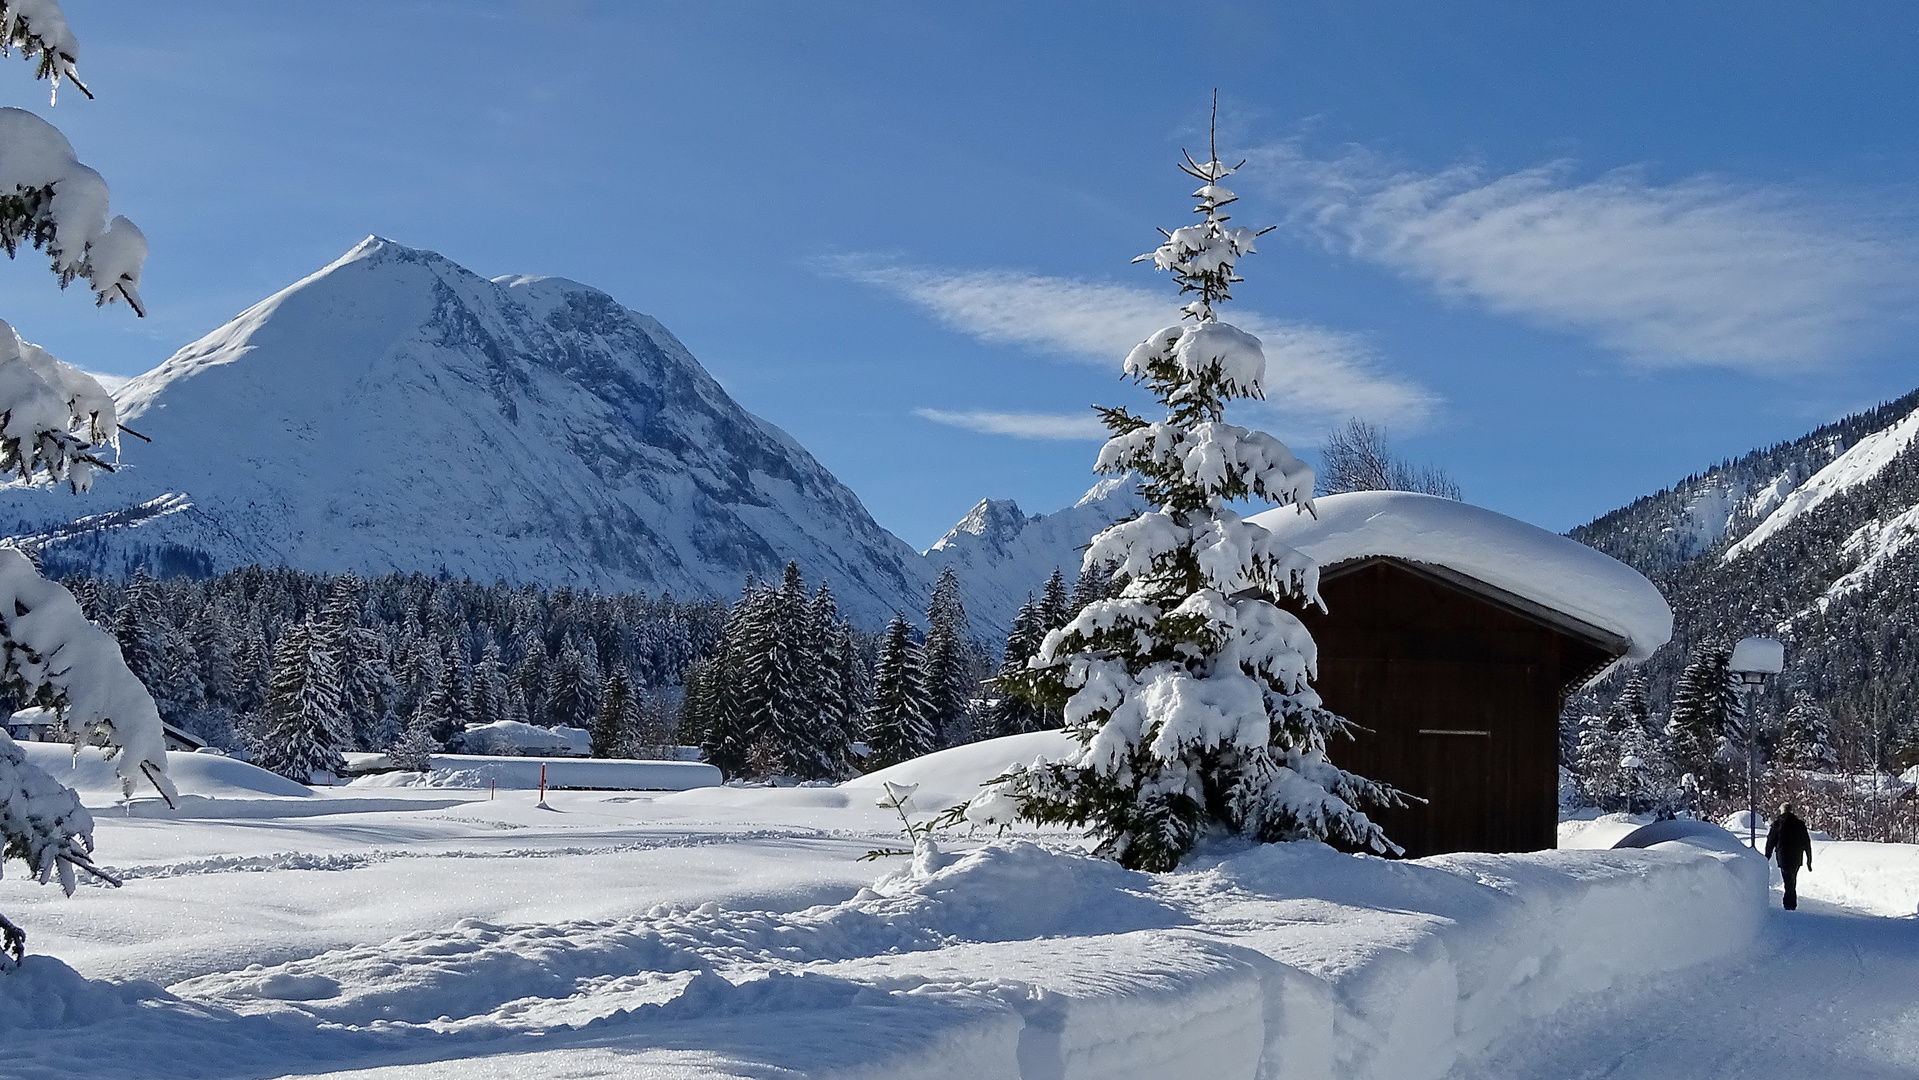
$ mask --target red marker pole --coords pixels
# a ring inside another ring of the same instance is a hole
[[[494,800],[497,790],[497,780],[495,780],[490,783],[489,802]]]
[[[547,779],[547,766],[542,764],[540,779],[540,802],[544,805]]]

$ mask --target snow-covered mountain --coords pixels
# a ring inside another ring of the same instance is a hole
[[[666,328],[589,287],[559,278],[480,278],[437,254],[370,237],[333,264],[265,300],[116,392],[124,424],[153,441],[128,443],[124,467],[85,497],[14,488],[0,496],[16,534],[40,534],[59,558],[113,573],[156,562],[216,571],[256,562],[327,571],[407,571],[680,595],[731,596],[748,575],[773,576],[793,557],[811,580],[828,579],[849,615],[868,626],[923,609],[932,579],[925,559],[873,521],[857,497],[784,432],[740,408]]]
[[[1081,554],[1094,534],[1113,523],[1147,508],[1137,489],[1137,478],[1130,475],[1106,479],[1094,485],[1076,504],[1049,514],[1025,515],[1013,500],[982,499],[959,523],[923,554],[933,576],[950,566],[960,582],[974,633],[996,646],[1003,641],[1020,606],[1039,589],[1057,567],[1070,585],[1077,577]]]
[[[1676,614],[1675,640],[1650,665],[1657,698],[1698,643],[1764,633],[1788,643],[1788,672],[1774,693],[1804,691],[1833,706],[1888,723],[1890,715],[1909,716],[1919,700],[1919,396],[1918,392],[1795,439],[1718,466],[1572,531],[1572,536],[1641,569],[1663,588]]]

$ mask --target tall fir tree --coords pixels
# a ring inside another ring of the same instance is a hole
[[[996,675],[987,683],[987,695],[981,719],[983,737],[991,738],[1040,730],[1044,721],[1040,712],[1027,697],[1016,690],[1020,677],[1030,659],[1037,654],[1045,633],[1039,604],[1030,595],[1016,613]]]
[[[1064,627],[1077,613],[1060,568],[1055,567],[1043,587],[1040,602],[1041,626],[1047,632]]]
[[[166,680],[170,661],[166,645],[166,625],[155,583],[142,567],[136,571],[129,584],[124,600],[114,616],[111,627],[127,666],[148,687],[162,686]]]
[[[1607,715],[1606,724],[1612,736],[1617,754],[1617,808],[1632,813],[1654,810],[1670,803],[1676,789],[1677,779],[1665,741],[1655,729],[1643,674],[1636,672],[1627,679]]]
[[[639,703],[626,671],[616,664],[606,677],[600,696],[600,704],[589,729],[592,756],[596,758],[616,758],[629,756],[637,739],[639,723]]]
[[[924,686],[919,645],[913,639],[912,628],[903,617],[896,616],[885,630],[874,671],[873,689],[864,724],[868,754],[864,765],[870,771],[921,756],[938,748],[930,705]]]
[[[498,644],[489,642],[482,651],[479,661],[474,665],[471,675],[468,711],[470,722],[477,724],[491,724],[507,718],[508,673]]]
[[[1830,713],[1807,693],[1801,691],[1795,695],[1794,702],[1786,714],[1780,747],[1780,756],[1787,764],[1796,768],[1815,771],[1830,771],[1838,766],[1838,756],[1832,744],[1832,726]]]
[[[958,578],[951,567],[945,567],[938,576],[927,610],[928,629],[922,650],[925,690],[938,744],[946,747],[976,739],[970,707],[977,684],[979,664],[971,637]]]
[[[579,727],[584,725],[592,714],[588,711],[589,697],[585,684],[585,659],[580,650],[569,640],[547,669],[543,691],[544,716],[543,725],[549,727]]]
[[[694,722],[701,730],[702,757],[729,777],[743,776],[748,768],[749,756],[758,733],[743,710],[738,687],[745,671],[749,637],[758,634],[755,621],[764,617],[756,604],[763,591],[756,582],[749,579],[723,626],[719,647],[703,677],[707,684],[707,698],[699,703],[702,712]]]
[[[1030,821],[1088,828],[1100,852],[1134,869],[1169,871],[1208,832],[1236,834],[1260,841],[1317,838],[1379,851],[1397,850],[1359,806],[1396,802],[1393,790],[1338,768],[1327,759],[1328,741],[1349,731],[1346,721],[1324,709],[1308,681],[1316,649],[1303,623],[1272,600],[1318,604],[1312,563],[1230,509],[1245,499],[1310,510],[1314,473],[1274,437],[1223,422],[1228,400],[1263,397],[1265,360],[1259,339],[1217,319],[1215,304],[1230,298],[1237,260],[1253,250],[1254,231],[1227,225],[1233,194],[1220,183],[1231,171],[1214,153],[1204,164],[1187,159],[1180,167],[1198,181],[1199,223],[1172,231],[1147,259],[1178,278],[1189,322],[1158,330],[1126,357],[1124,371],[1147,386],[1165,409],[1165,420],[1153,422],[1117,407],[1098,410],[1112,434],[1096,464],[1102,474],[1136,472],[1152,509],[1097,534],[1084,555],[1083,567],[1115,562],[1127,581],[1116,599],[1096,601],[1048,637],[1018,688],[1041,705],[1058,705],[1080,750],[1066,761],[1014,767],[968,805],[966,815],[978,823]]]
[[[820,583],[805,615],[808,644],[806,693],[812,716],[813,739],[818,748],[819,764],[827,776],[839,776],[851,771],[851,747],[856,735],[861,704],[860,684],[863,677],[851,628],[840,615],[834,597],[826,582]]]
[[[255,764],[301,783],[312,783],[319,772],[344,773],[345,763],[340,751],[345,741],[345,719],[342,713],[340,677],[329,634],[324,628],[305,621],[287,625],[275,646],[272,678]]]
[[[1730,669],[1731,650],[1722,644],[1708,643],[1697,648],[1675,686],[1667,733],[1677,767],[1694,775],[1702,786],[1722,793],[1731,774],[1718,762],[1720,747],[1728,732],[1743,719],[1743,707]]]
[[[1624,756],[1623,747],[1618,735],[1602,713],[1587,713],[1581,717],[1578,726],[1578,737],[1571,767],[1578,781],[1581,794],[1586,805],[1609,811],[1615,809],[1621,796],[1620,763]]]

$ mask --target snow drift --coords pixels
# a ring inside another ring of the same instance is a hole
[[[235,1058],[225,1069],[301,1073],[390,1065],[410,1077],[471,1075],[479,1056],[497,1076],[588,1074],[594,1070],[687,1077],[1139,1078],[1177,1076],[1420,1080],[1445,1075],[1593,992],[1628,998],[1655,993],[1650,977],[1746,949],[1760,921],[1766,874],[1755,855],[1677,844],[1627,851],[1448,856],[1406,864],[1345,855],[1305,842],[1248,849],[1169,875],[1146,875],[1060,848],[1007,840],[955,855],[924,845],[914,860],[845,900],[789,912],[664,905],[616,918],[506,925],[471,919],[377,943],[196,976],[171,986],[91,983],[44,959],[0,985],[0,1015],[62,1014],[27,1052],[48,1064],[82,1045],[101,1062],[137,1047],[154,1075],[183,1076],[202,1068],[207,1045]]]

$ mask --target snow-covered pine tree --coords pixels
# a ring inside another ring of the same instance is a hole
[[[629,756],[637,739],[639,724],[638,702],[629,678],[623,666],[615,664],[603,683],[599,707],[589,729],[592,756],[598,758],[616,758]]]
[[[587,709],[589,697],[585,688],[585,661],[581,651],[573,642],[568,641],[545,672],[543,726],[554,727],[564,726],[579,727],[592,715]]]
[[[1045,635],[1040,607],[1030,595],[1016,613],[1005,647],[1000,665],[994,677],[987,684],[988,698],[981,719],[981,737],[990,738],[1039,730],[1042,720],[1039,712],[1024,696],[1012,690],[1031,657],[1037,653]]]
[[[470,694],[467,667],[458,644],[449,639],[442,646],[438,685],[432,695],[445,722],[436,734],[443,742],[450,742],[463,731],[471,719],[467,709]]]
[[[74,739],[108,747],[125,790],[148,782],[171,802],[161,718],[151,696],[128,667],[113,636],[91,623],[70,592],[42,577],[24,553],[0,549],[0,683],[16,701],[54,707]],[[70,144],[56,128],[23,109],[0,108],[0,247],[11,259],[24,246],[44,251],[61,286],[85,277],[101,305],[124,299],[137,314],[144,314],[137,287],[148,247],[139,230],[123,217],[108,218],[109,190],[100,175],[78,162]],[[0,324],[0,468],[26,481],[62,483],[77,491],[89,487],[105,450],[119,446],[114,402],[95,379],[21,339],[9,324]],[[69,895],[76,886],[75,868],[108,879],[91,863],[92,823],[76,794],[27,760],[23,751],[0,733],[0,857],[22,857],[43,884],[56,876]],[[78,47],[56,0],[0,0],[0,54],[17,48],[56,89],[63,78],[85,91],[75,76]],[[24,952],[25,932],[0,916],[0,967],[16,964]]]
[[[1075,583],[1069,599],[1070,612],[1074,615],[1095,601],[1107,598],[1112,589],[1114,577],[1114,568],[1110,562],[1082,569]]]
[[[1095,535],[1082,565],[1115,562],[1128,581],[1116,598],[1095,602],[1046,639],[1020,687],[1040,705],[1063,704],[1067,729],[1081,746],[1067,761],[1015,767],[971,801],[965,814],[978,823],[1009,823],[1017,819],[1088,827],[1101,852],[1134,869],[1169,871],[1207,833],[1232,833],[1262,841],[1313,838],[1379,851],[1397,850],[1359,806],[1394,803],[1397,792],[1332,765],[1326,743],[1349,729],[1310,688],[1316,649],[1304,625],[1272,599],[1318,604],[1315,565],[1230,509],[1240,499],[1311,510],[1313,472],[1274,437],[1223,422],[1227,401],[1264,396],[1265,360],[1259,339],[1217,319],[1215,305],[1229,298],[1238,259],[1253,251],[1254,230],[1230,227],[1225,209],[1236,197],[1220,183],[1232,171],[1214,154],[1204,164],[1187,158],[1180,168],[1199,181],[1199,223],[1174,230],[1147,258],[1179,280],[1189,322],[1158,330],[1125,358],[1125,372],[1149,387],[1167,413],[1155,423],[1117,407],[1098,409],[1113,435],[1099,454],[1097,470],[1108,475],[1136,471],[1152,509]]]
[[[688,664],[683,674],[682,693],[677,724],[678,737],[684,744],[705,746],[708,734],[717,728],[719,686],[718,681],[719,664],[717,658],[708,658]]]
[[[421,724],[415,723],[406,726],[386,750],[389,761],[395,769],[423,773],[431,770],[431,756],[440,749],[439,744]]]
[[[912,628],[903,617],[895,616],[884,633],[873,675],[873,689],[865,720],[865,738],[869,751],[863,766],[871,772],[936,750],[936,736],[924,687],[919,644],[913,640]]]
[[[1671,802],[1676,781],[1670,758],[1661,738],[1655,733],[1644,675],[1636,672],[1628,678],[1607,714],[1605,723],[1617,754],[1616,786],[1619,808],[1631,813],[1650,811]]]
[[[231,713],[236,692],[236,675],[235,650],[242,636],[225,604],[208,604],[190,631],[191,648],[198,664],[207,707],[213,710]]]
[[[503,662],[500,648],[497,643],[489,642],[482,651],[481,656],[472,669],[470,684],[470,696],[467,710],[470,723],[484,725],[506,719],[506,701],[509,683],[507,669]]]
[[[1838,768],[1838,756],[1832,744],[1831,714],[1807,693],[1801,691],[1795,695],[1794,703],[1786,714],[1779,755],[1787,763],[1798,768],[1817,771],[1828,771]]]
[[[529,722],[541,723],[545,713],[544,690],[549,657],[545,643],[538,634],[528,631],[521,635],[517,646],[518,658],[512,669],[511,677]]]
[[[1043,586],[1040,602],[1041,626],[1048,632],[1065,626],[1077,612],[1073,604],[1061,570],[1056,566]]]
[[[748,638],[758,632],[752,623],[763,616],[755,603],[763,591],[755,581],[749,580],[725,621],[717,651],[701,675],[702,692],[694,707],[699,711],[689,719],[700,731],[703,759],[719,768],[726,777],[744,776],[757,733],[744,716],[739,689],[741,673],[745,670]]]
[[[397,698],[398,684],[387,661],[385,636],[363,623],[362,607],[365,583],[350,570],[334,582],[320,616],[320,628],[327,636],[339,670],[342,714],[347,718],[351,745],[369,750],[381,745],[380,733]]]
[[[1692,773],[1716,795],[1729,774],[1715,759],[1724,733],[1743,719],[1743,707],[1729,669],[1731,650],[1721,644],[1708,643],[1697,648],[1676,683],[1667,733],[1675,762],[1681,770]]]
[[[922,650],[925,690],[938,744],[946,747],[976,739],[969,708],[977,684],[980,664],[970,634],[959,582],[953,568],[945,567],[938,577],[928,606],[928,630]]]
[[[255,764],[302,784],[310,784],[319,772],[341,774],[346,766],[341,755],[347,726],[341,707],[341,678],[329,628],[307,621],[288,624],[275,646],[273,671],[260,743],[254,758]]]
[[[166,643],[167,627],[155,584],[143,568],[137,569],[129,583],[127,591],[110,624],[128,666],[145,686],[156,687],[161,685],[170,666]]]
[[[1575,748],[1570,766],[1577,780],[1584,805],[1610,810],[1615,808],[1620,796],[1619,764],[1624,756],[1622,747],[1604,714],[1588,713],[1580,716]]]
[[[851,768],[851,748],[859,716],[861,669],[851,627],[841,618],[833,594],[825,582],[820,583],[806,612],[807,636],[809,640],[807,693],[812,712],[813,741],[826,776],[844,776]]]

